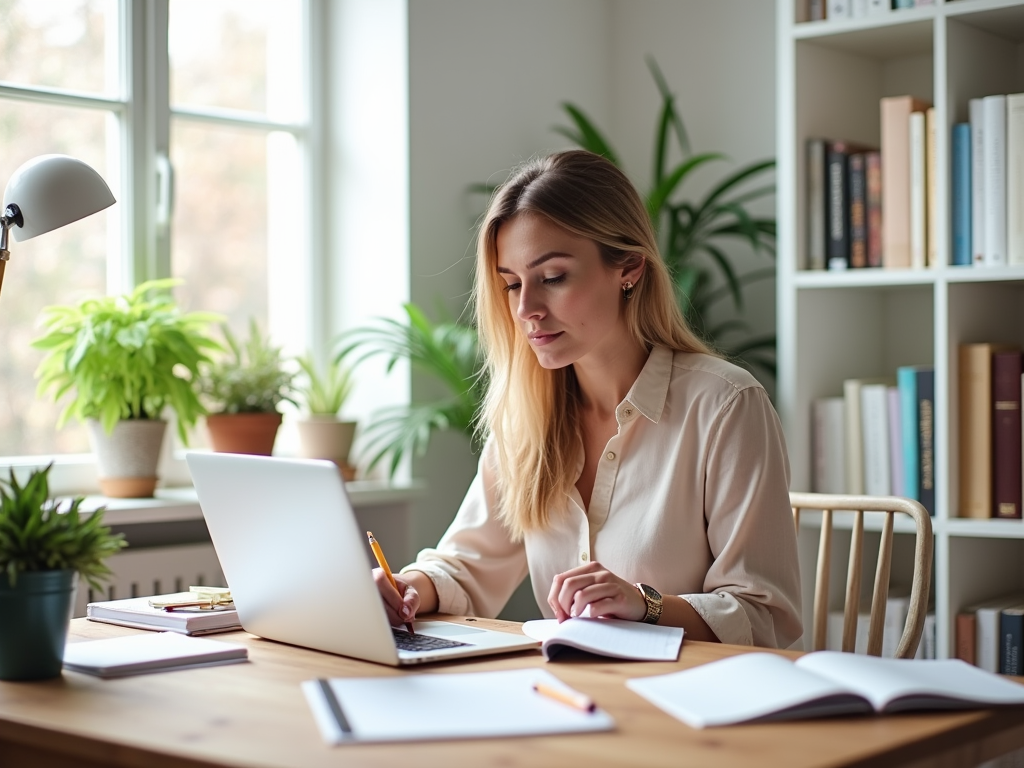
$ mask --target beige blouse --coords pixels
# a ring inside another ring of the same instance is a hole
[[[528,532],[523,542],[514,543],[495,515],[494,452],[485,446],[478,472],[452,524],[435,549],[424,549],[404,571],[423,571],[436,586],[441,612],[494,617],[529,571],[535,597],[544,617],[553,616],[546,599],[554,575],[594,559],[628,582],[642,582],[689,601],[722,642],[786,648],[801,636],[799,568],[795,535],[788,495],[789,465],[780,422],[763,388],[748,372],[714,356],[655,348],[629,393],[616,410],[618,433],[609,440],[598,468],[589,511],[574,487],[545,530]],[[583,469],[582,449],[577,468]]]

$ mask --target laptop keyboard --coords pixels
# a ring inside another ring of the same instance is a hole
[[[469,645],[468,644],[442,638],[423,635],[414,635],[404,630],[392,628],[397,648],[404,651],[419,652],[432,651]]]

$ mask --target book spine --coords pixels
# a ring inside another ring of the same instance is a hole
[[[970,125],[966,123],[959,123],[953,126],[952,139],[952,265],[965,266],[972,264],[971,197],[971,140]]]
[[[889,473],[890,463],[888,450],[889,442],[887,388],[885,384],[867,384],[861,387],[861,411],[863,442],[864,489],[866,494],[878,496],[890,496],[891,488]]]
[[[844,381],[844,399],[846,444],[845,449],[846,467],[845,478],[846,492],[852,494],[864,494],[863,440],[862,435],[860,393],[861,381],[854,379]]]
[[[892,10],[891,0],[868,0],[868,14],[885,13]]]
[[[985,244],[984,263],[988,266],[1005,265],[1007,261],[1006,240],[1006,95],[994,95],[983,98],[984,120],[984,145],[983,150],[985,197]]]
[[[920,502],[931,515],[935,514],[934,469],[934,368],[922,368],[917,371],[918,416],[919,430],[919,459],[920,465],[919,482]]]
[[[808,20],[815,21],[824,20],[826,17],[826,0],[809,0]]]
[[[925,113],[925,191],[926,201],[925,210],[926,246],[926,266],[933,267],[939,263],[939,229],[945,218],[938,215],[937,164],[937,123],[935,107],[930,107]]]
[[[867,266],[872,267],[882,267],[882,202],[881,198],[882,184],[881,155],[879,151],[868,151],[865,155],[866,195],[867,258]]]
[[[806,256],[804,268],[814,270],[824,270],[826,265],[826,252],[825,148],[826,142],[822,139],[809,139],[806,146],[807,150],[807,233]]]
[[[845,269],[850,266],[849,206],[848,173],[847,164],[848,154],[843,143],[835,142],[826,146],[826,259],[828,269],[833,270]]]
[[[957,614],[955,626],[955,657],[973,665],[976,663],[975,641],[976,637],[976,621],[975,614],[971,612]]]
[[[857,153],[849,156],[848,162],[849,186],[850,266],[854,268],[862,268],[867,266],[866,194],[865,154]]]
[[[1000,629],[1001,609],[997,608],[987,607],[976,610],[976,649],[977,667],[994,673],[998,672],[1000,665]]]
[[[1024,264],[1024,217],[1009,212],[1019,212],[1024,204],[1024,93],[1007,95],[1006,105],[1007,113],[1007,150],[1006,178],[1008,223],[1007,240],[1007,260],[1009,264]]]
[[[817,399],[813,405],[813,444],[812,451],[814,463],[813,470],[813,486],[816,492],[825,493],[845,493],[845,406],[843,397]]]
[[[906,268],[911,266],[910,224],[911,220],[910,185],[910,114],[925,110],[926,104],[910,96],[883,97],[880,103],[881,125],[882,182],[882,204],[883,260],[884,266],[894,268]]]
[[[831,20],[842,19],[847,19],[852,17],[852,13],[850,0],[827,0],[827,4],[826,17]]]
[[[868,0],[850,0],[851,18],[857,18],[866,16],[868,12]]]
[[[1021,388],[1022,360],[1020,352],[1002,352],[992,355],[992,454],[993,500],[992,517],[998,518],[1021,519],[1022,468],[1021,445]]]
[[[898,496],[906,496],[906,490],[905,471],[903,461],[902,430],[902,421],[900,405],[900,393],[898,387],[887,387],[888,422],[889,434],[890,482],[891,494]]]
[[[1023,671],[1021,663],[1021,646],[1024,639],[1024,613],[1021,609],[1003,610],[999,617],[1000,641],[1000,650],[999,673],[1010,675],[1021,675]]]
[[[917,375],[914,367],[899,367],[897,371],[897,386],[900,394],[901,438],[904,473],[904,495],[914,500],[921,500],[918,481],[919,463],[918,440]]]
[[[912,112],[909,117],[910,204],[910,267],[915,268],[923,268],[926,264],[927,242],[926,195],[926,143],[925,114],[920,112]]]
[[[985,228],[984,203],[984,112],[982,99],[977,98],[969,100],[969,122],[971,129],[971,214],[972,262],[977,265],[984,264],[985,244],[984,240]]]
[[[936,628],[936,617],[933,611],[926,614],[922,635],[922,640],[918,648],[918,652],[915,658],[931,659],[933,660],[937,658]]]
[[[914,0],[893,0],[893,5],[894,9],[903,9],[910,8],[914,7]]]
[[[990,344],[962,344],[958,349],[959,472],[959,516],[978,519],[991,517],[991,363],[992,349]]]

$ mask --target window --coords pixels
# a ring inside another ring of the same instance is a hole
[[[311,243],[310,190],[313,175],[309,97],[310,19],[316,0],[0,0],[0,178],[3,184],[21,163],[39,154],[61,152],[87,161],[106,179],[119,203],[111,209],[25,243],[12,243],[0,304],[6,334],[0,358],[0,456],[31,456],[88,452],[85,430],[77,423],[55,430],[59,406],[35,394],[34,370],[42,354],[30,347],[42,308],[102,293],[119,293],[148,278],[171,275],[185,280],[175,295],[184,310],[200,309],[222,313],[237,332],[244,333],[252,316],[292,353],[310,345],[312,315],[292,308],[310,306]]]

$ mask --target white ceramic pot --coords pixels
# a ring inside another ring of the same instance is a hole
[[[297,422],[300,441],[300,454],[306,458],[328,459],[337,463],[347,481],[354,478],[355,470],[349,463],[349,455],[353,441],[357,423],[353,421],[343,421],[331,416],[310,416]]]
[[[98,420],[89,420],[88,427],[91,443],[97,459],[97,471],[101,492],[106,496],[114,498],[141,498],[153,496],[157,482],[157,470],[167,422],[163,420],[132,419],[117,422],[109,435]]]

